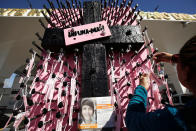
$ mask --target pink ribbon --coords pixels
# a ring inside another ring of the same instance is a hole
[[[115,131],[120,131],[121,125],[121,118],[122,116],[121,115],[123,114],[116,112],[117,118]]]
[[[8,125],[10,121],[13,116],[13,114],[11,114],[11,115],[6,123],[4,127],[4,129],[7,128]]]
[[[33,66],[36,54],[36,53],[35,51],[33,55],[32,53],[32,57],[30,61],[28,70],[27,75],[27,77],[30,77]]]
[[[66,86],[65,88],[66,94],[64,102],[64,114],[67,114],[68,101],[68,87]]]
[[[24,118],[26,114],[25,113],[27,112],[21,112],[23,113],[19,113],[16,117],[16,119],[13,126],[15,127],[16,130]]]
[[[169,88],[167,82],[167,81],[166,79],[164,83],[165,85],[167,90],[166,91],[169,101],[170,105],[174,106],[173,105],[173,103],[170,93]]]
[[[71,79],[71,87],[70,91],[71,97],[71,103],[69,117],[69,126],[73,125],[72,124],[72,120],[73,108],[75,100],[75,96],[76,84],[76,80],[74,75]]]
[[[157,77],[146,65],[142,65],[143,69],[148,73],[150,74],[150,78],[155,81],[158,85],[159,86],[163,85],[163,82],[159,79]]]

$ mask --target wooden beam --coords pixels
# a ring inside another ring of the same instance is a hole
[[[107,75],[106,54],[106,50],[104,45],[99,41],[95,40],[96,41],[92,41],[89,43],[84,45],[83,48],[82,68],[82,97],[94,97],[107,96],[109,95],[108,82]],[[87,24],[100,21],[101,19],[101,6],[99,2],[93,1],[87,1],[89,2],[84,2],[83,8],[84,12],[83,18],[84,22],[84,24]]]

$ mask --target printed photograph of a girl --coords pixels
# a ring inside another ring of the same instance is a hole
[[[86,98],[88,99],[83,99],[81,102],[81,106],[80,115],[79,124],[94,124],[98,121],[96,121],[97,116],[95,115],[97,115],[96,110],[96,106],[94,105],[96,105],[94,100],[90,99]]]

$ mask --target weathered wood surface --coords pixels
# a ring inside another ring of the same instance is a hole
[[[91,41],[91,42],[83,46],[83,50],[82,67],[82,97],[94,97],[107,96],[109,95],[108,86],[107,72],[106,57],[106,51],[105,47],[101,42],[97,41]],[[87,24],[99,21],[101,20],[101,6],[99,2],[94,1],[92,2],[84,2],[84,11],[83,15],[84,20],[84,24]]]
[[[83,51],[84,51],[83,54],[82,73],[82,97],[94,97],[103,96],[107,96],[109,95],[108,91],[108,87],[107,83],[108,79],[107,80],[106,56],[105,46],[98,42],[94,44],[89,44],[84,46]]]
[[[83,14],[84,24],[87,24],[96,22],[101,21],[101,6],[100,2],[94,1],[87,1],[83,2]]]
[[[140,49],[143,44],[144,44],[144,40],[142,35],[141,28],[138,26],[130,26],[127,25],[123,26],[118,25],[110,27],[110,29],[112,36],[110,36],[110,38],[103,40],[102,41],[103,44],[107,45],[111,45],[113,44],[115,46],[119,46],[117,45],[121,46],[131,44],[132,47],[136,50]]]

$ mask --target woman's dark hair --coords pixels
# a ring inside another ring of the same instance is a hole
[[[81,107],[85,105],[86,105],[90,106],[93,110],[94,112],[94,105],[93,101],[89,99],[85,99],[83,102],[82,100]]]
[[[190,66],[196,67],[196,36],[193,37],[185,43],[185,44],[181,49],[179,55],[180,53],[180,60],[182,64]]]
[[[180,61],[183,67],[184,66],[188,66],[190,70],[190,73],[188,74],[190,78],[194,76],[195,74],[193,73],[196,73],[195,68],[196,70],[196,36],[194,36],[189,40],[187,41],[181,49],[179,53]]]

